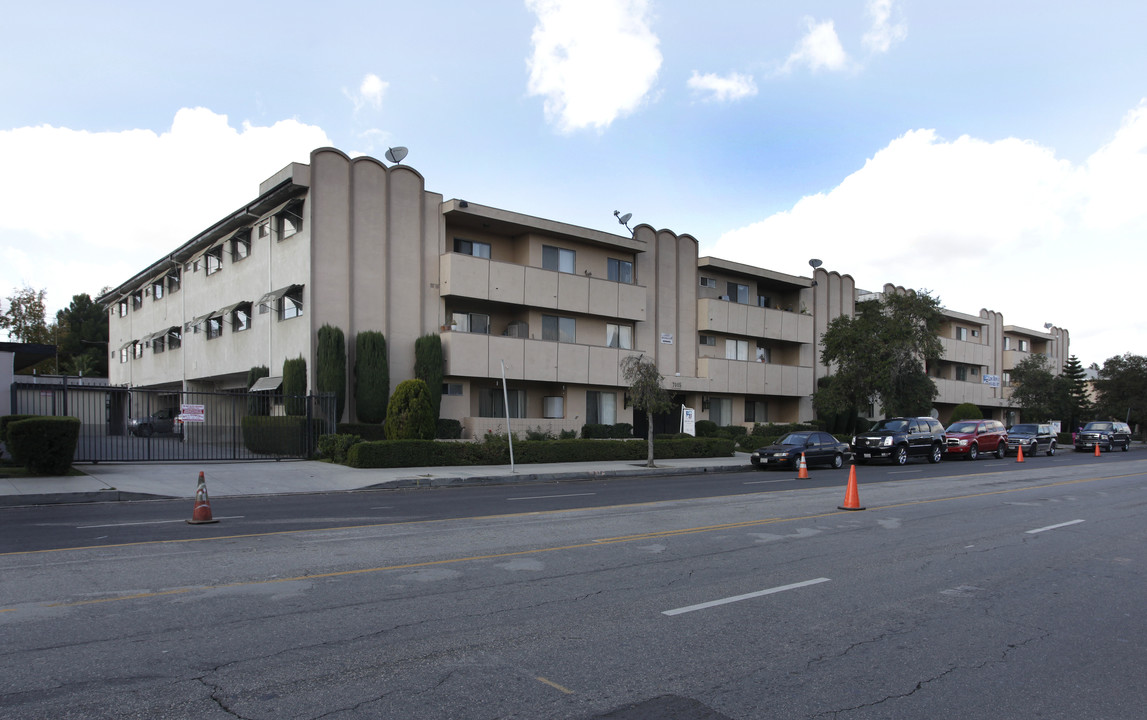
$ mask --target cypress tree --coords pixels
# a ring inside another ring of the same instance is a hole
[[[346,390],[347,362],[345,337],[342,330],[329,324],[325,324],[318,330],[316,362],[316,381],[317,391],[323,393],[330,392],[336,395],[336,417],[341,420],[346,405]]]
[[[285,360],[283,366],[283,379],[282,388],[285,398],[285,410],[287,415],[296,416],[306,415],[307,369],[306,359],[300,355],[298,358]]]
[[[247,415],[253,415],[264,416],[269,415],[269,397],[265,395],[261,395],[249,394],[247,404]],[[248,372],[246,384],[248,391],[259,379],[269,377],[269,368],[266,366],[253,366]]]
[[[364,331],[356,335],[356,344],[354,372],[356,411],[358,421],[368,423],[382,423],[385,419],[390,392],[387,347],[383,333],[376,331]]]
[[[435,423],[439,418],[444,370],[444,356],[440,334],[428,334],[417,339],[415,345],[415,377],[425,382],[428,389]]]

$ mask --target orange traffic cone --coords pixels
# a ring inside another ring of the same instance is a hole
[[[866,508],[860,505],[857,480],[856,478],[855,465],[851,465],[850,470],[845,502],[842,506],[837,507],[842,510],[865,510]]]
[[[1100,457],[1101,455],[1101,449],[1097,441],[1094,447],[1094,456],[1096,457]]]
[[[220,522],[217,520],[213,519],[205,481],[204,473],[200,470],[198,481],[192,518],[186,521],[190,524],[206,524]]]
[[[798,466],[798,472],[797,479],[809,479],[805,455],[802,451],[800,458]]]
[[[1023,449],[1022,445],[1017,445],[1017,458],[1016,462],[1021,463],[1025,462],[1023,454]]]

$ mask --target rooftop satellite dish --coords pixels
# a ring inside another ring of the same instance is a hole
[[[821,260],[813,258],[809,260],[809,265],[814,269],[819,268],[823,264]]]
[[[631,213],[620,214],[620,211],[615,210],[614,215],[618,218],[619,224],[623,225],[631,232],[633,231],[629,229],[628,223],[632,217]]]
[[[385,159],[390,162],[396,164],[400,164],[407,155],[409,150],[405,147],[397,147],[389,148],[384,155]]]

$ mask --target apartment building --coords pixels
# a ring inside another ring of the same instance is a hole
[[[723,425],[809,420],[815,381],[829,370],[819,363],[819,339],[833,318],[853,311],[857,291],[850,276],[818,268],[807,278],[700,255],[695,238],[643,224],[624,234],[608,233],[442,196],[429,190],[417,169],[321,148],[312,153],[308,164],[291,163],[260,185],[259,195],[99,298],[109,311],[112,384],[166,391],[245,391],[248,369],[265,364],[273,376],[261,385],[273,388],[286,358],[306,357],[310,387],[314,386],[317,331],[326,323],[344,330],[352,369],[355,334],[379,330],[387,337],[391,385],[414,376],[414,340],[427,333],[440,333],[446,358],[441,416],[460,420],[467,438],[504,430],[507,409],[517,429],[579,430],[583,424],[628,422],[643,430],[644,418],[630,407],[619,365],[627,355],[641,354],[654,359],[676,401]],[[1021,339],[1034,351],[1036,336],[980,317],[987,350],[953,345],[950,361],[954,384],[958,362],[991,375],[1019,357]],[[658,418],[656,430],[675,430],[676,417]],[[352,388],[343,420],[356,420]],[[943,398],[968,391],[956,385]],[[1000,342],[1016,342],[1016,350],[1000,348]]]

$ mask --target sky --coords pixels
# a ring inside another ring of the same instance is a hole
[[[1048,322],[1070,331],[1071,351],[1086,366],[1123,353],[1147,354],[1147,321],[1138,284],[1147,267],[1147,8],[1143,0],[991,0],[805,0],[798,2],[647,0],[467,0],[294,2],[101,3],[50,1],[6,7],[0,71],[0,299],[25,286],[45,290],[50,315],[79,295],[119,284],[257,195],[259,183],[321,145],[382,158],[388,147],[401,146],[434,193],[620,234],[614,210],[634,215],[631,221],[694,236],[705,254],[806,277],[813,257],[872,291],[887,283],[930,292],[947,308],[976,316],[983,307],[1003,314],[1005,323],[1040,331]]]

